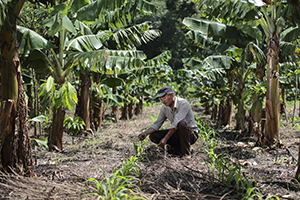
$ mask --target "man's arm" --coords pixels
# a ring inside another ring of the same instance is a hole
[[[174,133],[176,130],[177,129],[173,128],[169,130],[167,134],[166,134],[164,138],[162,138],[159,144],[158,145],[158,146],[163,147],[164,147],[169,139]]]
[[[155,129],[150,127],[150,128],[145,131],[142,133],[138,135],[138,137],[140,140],[144,140],[147,136],[148,135],[156,131]]]

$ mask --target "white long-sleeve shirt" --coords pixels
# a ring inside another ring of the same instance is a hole
[[[173,110],[168,106],[163,105],[161,108],[158,118],[150,127],[151,128],[155,129],[156,131],[159,130],[162,125],[165,121],[167,118],[171,123],[170,129],[174,128],[177,129],[177,126],[180,121],[184,120],[192,129],[197,130],[198,130],[196,121],[195,120],[194,115],[189,102],[183,98],[175,97],[174,107]]]

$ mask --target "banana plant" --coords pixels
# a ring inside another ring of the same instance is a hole
[[[220,111],[225,110],[230,111],[223,114],[219,113],[219,116],[228,116],[222,119],[227,119],[231,115],[232,103],[232,93],[234,80],[237,80],[239,85],[237,94],[239,99],[237,103],[239,119],[244,119],[244,111],[243,90],[246,78],[251,70],[247,69],[246,66],[245,57],[243,60],[244,49],[246,49],[250,41],[254,40],[253,35],[259,35],[256,28],[249,29],[249,35],[245,34],[241,31],[242,27],[238,28],[218,22],[199,19],[185,18],[183,22],[190,30],[186,35],[193,41],[199,52],[199,53],[194,54],[200,58],[192,58],[192,60],[186,59],[183,61],[189,65],[194,63],[190,61],[208,58],[217,54],[231,57],[229,65],[225,71],[224,67],[224,75],[227,75],[226,80],[228,80],[226,83],[228,88],[227,92],[222,91],[227,100],[226,104],[229,108],[220,109]],[[243,129],[245,122],[237,120],[237,129]],[[220,63],[215,63],[211,68],[222,68],[222,65],[217,65]],[[218,123],[230,126],[230,121],[224,122],[222,120]],[[214,70],[209,69],[207,72],[205,69],[205,73],[214,72]],[[234,74],[236,79],[232,79],[232,74]],[[256,38],[257,40],[261,40],[261,38]]]
[[[154,5],[146,1],[141,0],[136,2],[128,1],[123,1],[109,2],[103,3],[101,0],[96,3],[92,2],[86,6],[78,10],[78,19],[88,22],[92,31],[97,34],[105,32],[110,33],[109,37],[105,40],[102,43],[101,49],[105,49],[106,57],[105,63],[99,72],[114,76],[117,80],[119,73],[127,68],[135,67],[136,68],[140,67],[144,64],[143,61],[146,58],[142,51],[136,51],[136,46],[140,45],[142,42],[146,43],[158,37],[161,33],[156,30],[150,30],[150,23],[146,22],[128,27],[128,23],[130,23],[135,15],[139,12],[148,13],[154,12],[156,9]],[[117,86],[112,87],[112,93],[103,97],[103,101],[98,97],[92,97],[97,102],[92,102],[92,104],[102,105],[103,102],[112,103],[114,104],[113,109],[113,114],[116,121],[118,120],[118,106],[114,103],[116,98],[118,98],[117,91]],[[90,55],[82,52],[81,44],[75,44],[77,45],[70,44],[70,49],[76,50],[79,52],[74,52],[74,56],[84,60],[91,56]],[[90,9],[95,10],[95,6],[99,7],[99,14],[107,16],[104,18],[99,18],[98,15],[94,15],[94,13],[90,16],[82,15],[82,12],[88,12]],[[95,106],[94,110],[97,114],[97,128],[101,128],[101,123],[99,123],[102,119],[102,113],[99,113],[102,108]],[[111,7],[117,8],[109,13],[99,5]],[[89,47],[84,47],[86,52],[90,52]],[[99,83],[96,91],[100,90],[101,83]],[[102,20],[106,18],[106,22]],[[113,80],[112,76],[109,80]],[[118,7],[117,5],[123,5]],[[86,91],[89,88],[85,88]],[[86,121],[91,121],[87,119]]]
[[[257,38],[258,34],[265,37],[258,41],[260,46],[264,46],[265,40],[266,38],[267,50],[267,67],[268,65],[267,74],[266,113],[266,136],[265,140],[268,145],[272,144],[275,140],[275,144],[279,144],[279,65],[279,55],[280,35],[285,28],[299,24],[299,11],[300,6],[299,1],[282,1],[278,0],[262,1],[231,1],[221,0],[219,1],[205,0],[198,3],[199,8],[207,8],[202,10],[204,11],[203,15],[208,19],[215,22],[217,18],[221,23],[225,24],[229,23],[234,25],[237,28],[245,26],[242,32],[253,38]],[[251,24],[263,30],[262,34],[258,32],[250,35],[253,31],[246,25]]]
[[[1,106],[2,104],[1,118],[6,119],[2,127],[0,139],[1,163],[3,167],[9,171],[12,170],[22,175],[32,176],[33,163],[32,161],[30,141],[28,134],[28,128],[27,109],[25,101],[25,96],[22,83],[21,68],[17,44],[17,35],[16,30],[18,17],[24,5],[25,0],[13,0],[9,1],[1,1],[0,4],[0,37],[1,77]],[[53,5],[53,1],[34,1],[37,3]]]
[[[228,82],[224,77],[228,72],[231,68],[231,62],[230,57],[223,55],[209,56],[203,60],[200,60],[196,58],[186,58],[182,60],[185,65],[184,72],[189,72],[189,75],[195,88],[197,88],[195,92],[194,97],[199,97],[201,102],[206,106],[210,105],[209,106],[213,108],[220,105],[223,98],[224,100],[230,91],[228,87],[225,87]],[[212,112],[212,119],[216,119],[217,112]]]
[[[280,78],[279,73],[279,69],[280,57],[284,58],[289,57],[295,55],[296,46],[292,41],[298,38],[297,33],[299,31],[297,27],[296,28],[292,28],[295,24],[299,24],[299,16],[297,16],[297,12],[299,15],[299,10],[300,2],[297,1],[293,2],[288,2],[276,0],[273,0],[266,2],[265,7],[262,7],[261,12],[260,24],[266,36],[267,40],[267,83],[266,106],[266,136],[265,140],[269,146],[275,142],[275,145],[281,145],[280,142],[279,128],[280,104],[279,80]],[[289,13],[289,11],[293,11],[293,14]]]
[[[138,59],[132,58],[128,58],[128,54],[131,56],[136,56],[141,53],[137,51],[127,52],[119,52],[107,51],[103,48],[103,42],[112,35],[112,31],[102,31],[96,34],[92,34],[89,30],[87,26],[76,19],[86,20],[88,21],[92,18],[86,19],[83,18],[91,15],[82,14],[88,11],[91,4],[87,1],[76,1],[58,4],[52,8],[48,19],[44,21],[43,25],[48,27],[50,35],[58,41],[57,48],[50,48],[46,54],[41,50],[30,51],[26,60],[33,60],[35,57],[46,62],[49,72],[53,78],[53,85],[49,78],[45,85],[46,91],[51,92],[53,98],[52,102],[56,102],[53,107],[53,124],[49,142],[50,149],[55,149],[62,150],[62,138],[63,130],[61,122],[64,120],[64,106],[70,109],[78,102],[72,84],[68,84],[68,76],[72,70],[78,65],[87,66],[94,70],[102,71],[99,66],[109,67],[109,62],[118,65],[128,64],[133,65],[139,64]],[[122,19],[127,18],[131,20],[131,14],[127,15],[121,11],[125,8],[134,7],[130,10],[133,12],[136,5],[143,5],[146,7],[138,7],[140,12],[155,10],[155,7],[147,7],[148,3],[142,0],[134,2],[123,0],[114,2],[110,1],[103,1],[99,0],[93,5],[94,13],[94,18],[104,19],[103,23],[108,22],[111,27],[115,24],[121,25],[117,18],[109,17],[111,13],[117,13]],[[120,55],[129,59],[118,59]],[[62,98],[63,94],[69,98]],[[75,13],[77,18],[73,18]],[[109,59],[106,58],[109,54]]]
[[[156,87],[162,86],[162,83],[156,84],[159,81],[164,82],[166,76],[170,76],[172,74],[172,70],[170,66],[166,65],[167,61],[172,57],[170,51],[165,51],[159,55],[149,60],[147,60],[143,66],[139,68],[133,68],[127,69],[122,73],[118,77],[122,78],[126,84],[121,89],[123,93],[127,100],[122,109],[122,119],[128,119],[132,117],[132,112],[133,112],[132,108],[135,103],[136,105],[135,114],[137,115],[141,113],[143,108],[143,98],[151,98],[149,93],[145,91],[151,91],[155,90],[156,92]]]

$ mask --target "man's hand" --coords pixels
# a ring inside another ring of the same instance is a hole
[[[146,138],[148,134],[145,132],[142,133],[138,135],[139,140],[141,140],[141,141],[145,139]]]
[[[164,148],[168,140],[167,141],[166,137],[165,137],[161,139],[159,144],[157,145],[160,147]]]
[[[150,128],[149,129],[145,131],[138,135],[139,140],[144,140],[147,136],[147,135],[151,134],[156,131],[155,129],[151,128]]]

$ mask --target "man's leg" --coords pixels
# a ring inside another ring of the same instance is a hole
[[[180,149],[180,143],[179,138],[177,132],[175,132],[169,139],[167,142],[171,147],[172,150],[168,152],[177,155],[181,154],[180,153],[179,151]],[[160,140],[165,137],[169,130],[160,130],[155,132],[151,134],[150,133],[149,139],[153,142],[157,144],[159,144]]]
[[[195,143],[198,137],[197,136],[193,129],[191,129],[185,121],[180,121],[178,124],[176,133],[177,132],[180,143],[180,147],[182,155],[189,155],[191,154],[190,149],[190,145]]]

